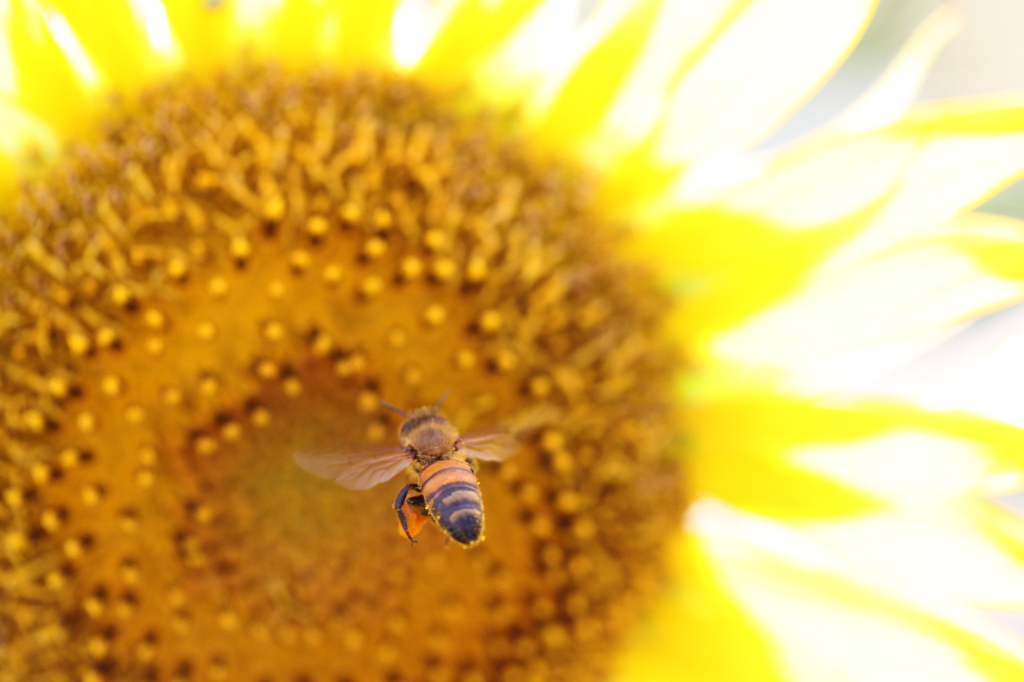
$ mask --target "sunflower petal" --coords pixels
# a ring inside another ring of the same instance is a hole
[[[490,100],[507,105],[522,104],[525,119],[534,121],[548,111],[569,78],[581,62],[642,0],[609,0],[599,4],[585,20],[579,22],[580,6],[579,1],[545,0],[521,23],[505,42],[494,51],[481,66],[474,78],[476,88]]]
[[[269,58],[293,67],[307,67],[324,62],[350,61],[364,66],[369,62],[391,64],[388,34],[375,33],[387,27],[394,2],[373,3],[366,6],[379,11],[366,18],[366,29],[377,40],[371,53],[356,34],[357,22],[365,17],[349,15],[357,14],[361,5],[356,3],[304,2],[285,2],[278,6],[271,6],[264,16],[247,28],[240,42],[247,47],[250,42],[252,47]],[[258,6],[267,3],[251,3]]]
[[[1018,674],[1024,655],[1022,643],[976,619],[961,621],[962,608],[950,618],[927,614],[914,604],[862,580],[839,552],[800,531],[714,503],[699,503],[689,514],[689,529],[705,543],[717,569],[742,607],[771,632],[791,680],[841,679],[858,680],[962,680],[966,682],[1012,679],[1011,673]],[[805,547],[794,555],[792,547]]]
[[[844,570],[879,589],[937,615],[946,612],[948,618],[970,620],[965,613],[956,614],[954,606],[971,604],[976,607],[1024,607],[1024,574],[1019,563],[1004,554],[962,514],[956,513],[952,504],[924,513],[920,511],[887,513],[869,517],[814,525],[803,531],[841,558]],[[1018,642],[1017,652],[1024,660],[1024,642]]]
[[[930,106],[918,112],[919,125],[904,121],[871,135],[820,134],[773,155],[759,170],[761,177],[751,181],[741,175],[732,188],[725,183],[713,193],[694,191],[700,183],[693,170],[682,177],[675,196],[680,205],[717,201],[733,210],[763,214],[782,228],[801,229],[826,224],[859,211],[874,210],[864,229],[872,234],[861,239],[847,257],[860,256],[896,242],[913,233],[949,219],[978,204],[1024,173],[1021,150],[1024,141],[1024,109],[1009,102],[978,101],[973,111],[965,111],[963,104],[948,111],[945,119]],[[978,131],[979,119],[998,119],[1001,131]]]
[[[851,438],[866,437],[891,426],[892,421],[883,414],[865,413],[852,416],[846,411],[810,405],[803,401],[787,399],[747,386],[740,397],[703,398],[694,395],[687,425],[691,437],[690,476],[694,489],[705,495],[717,497],[739,507],[768,516],[791,519],[832,517],[863,513],[882,508],[877,499],[853,486],[829,478],[808,468],[793,466],[798,446],[807,443],[845,443]]]
[[[539,4],[539,0],[506,0],[496,3],[485,0],[463,0],[454,7],[438,29],[435,37],[415,67],[417,77],[445,85],[459,84],[499,45],[505,42],[527,16]]]
[[[981,311],[1002,306],[1024,295],[1024,282],[999,279],[983,273],[970,259],[948,248],[935,245],[892,252],[855,267],[821,269],[806,281],[804,289],[718,338],[710,352],[753,367],[761,366],[786,375],[790,389],[816,394],[852,389],[888,373],[932,346],[955,325]]]
[[[938,7],[922,22],[881,76],[872,84],[871,88],[846,109],[832,124],[835,128],[848,132],[861,132],[876,129],[896,122],[909,107],[938,55],[953,37],[962,29],[964,22],[963,10],[951,3]]]
[[[399,67],[407,69],[416,66],[433,43],[442,27],[447,23],[459,3],[458,0],[438,0],[434,3],[423,0],[402,0],[396,9],[391,23],[391,33],[394,56]]]
[[[613,678],[635,682],[675,682],[679,680],[694,682],[722,682],[728,680],[756,680],[760,682],[780,682],[787,679],[779,665],[774,648],[765,635],[740,608],[721,579],[701,539],[690,536],[679,540],[673,551],[678,581],[676,585],[659,599],[653,612],[630,642],[619,661],[622,672]]]
[[[348,2],[341,4],[338,20],[340,28],[335,49],[324,53],[328,57],[337,56],[344,64],[365,67],[369,65],[380,65],[393,66],[395,62],[394,51],[391,38],[392,20],[400,0],[380,0],[373,2]]]
[[[856,397],[903,399],[933,410],[964,410],[1024,428],[1024,417],[1018,409],[1024,399],[1024,364],[1021,360],[1024,349],[1024,312],[1019,303],[980,319],[932,347],[924,354],[855,392]]]
[[[737,156],[725,167],[710,167],[718,178],[707,179],[708,164],[700,164],[683,174],[674,193],[674,207],[660,216],[660,227],[649,234],[651,240],[676,239],[702,245],[702,261],[712,247],[718,254],[714,262],[729,258],[731,247],[737,275],[748,271],[763,280],[755,263],[743,262],[752,252],[771,259],[794,260],[788,255],[803,238],[812,243],[819,253],[848,242],[859,232],[866,232],[841,254],[846,262],[872,254],[915,233],[925,231],[973,207],[1023,173],[1024,107],[1000,98],[956,104],[930,105],[916,108],[908,118],[887,129],[867,135],[820,134],[768,157]],[[749,215],[751,226],[762,220],[757,250],[734,249],[742,240],[734,240],[727,229],[709,229],[702,219],[706,214],[720,221],[735,221],[728,216]],[[705,269],[684,249],[659,249],[660,256],[669,270]],[[799,230],[808,234],[804,238],[785,233]]]
[[[1024,399],[1024,365],[1021,361],[1024,344],[1024,304],[1012,302],[1007,306],[973,319],[952,330],[921,354],[855,391],[854,396],[909,400],[933,410],[963,409],[1008,423],[1024,426],[1024,419],[1017,407]],[[962,254],[968,255],[986,271],[1011,281],[1024,281],[1024,222],[1004,217],[976,213],[966,215],[943,226],[942,230],[923,242],[944,244]]]
[[[235,52],[236,46],[229,39],[233,17],[224,3],[204,2],[166,2],[165,6],[171,31],[181,51],[183,62],[191,73],[207,74],[225,65]]]
[[[321,62],[328,62],[348,68],[381,65],[392,67],[395,63],[391,37],[392,19],[400,0],[382,0],[378,2],[284,2],[280,0],[238,0],[225,9],[228,18],[217,21],[216,27],[222,29],[229,46],[228,55],[243,50],[251,50],[264,57],[280,60],[291,66],[307,66]],[[206,16],[191,16],[190,24],[216,18],[222,7],[207,11]]]
[[[100,75],[85,53],[76,35],[63,16],[55,12],[44,13],[33,4],[24,0],[13,0],[8,7],[3,38],[8,47],[11,60],[11,71],[17,78],[15,88],[10,94],[13,103],[46,123],[62,136],[84,129],[87,112],[95,110],[97,103],[89,94],[101,85]]]
[[[890,504],[909,509],[929,508],[949,503],[971,491],[986,473],[990,460],[976,443],[923,431],[899,430],[863,439],[852,439],[843,443],[801,445],[794,449],[792,457],[794,464],[816,471],[850,486],[877,496]]]
[[[26,158],[35,156],[41,159],[53,159],[59,148],[59,141],[55,133],[49,126],[19,107],[0,100],[0,155],[3,171],[0,171],[0,184],[7,185],[12,182],[15,169],[25,164]],[[10,194],[1,194],[9,199]]]
[[[646,43],[659,16],[657,3],[650,0],[643,0],[628,9],[597,43],[575,65],[547,106],[536,129],[538,135],[569,150],[577,147],[594,132]]]
[[[875,5],[874,0],[845,0],[823,4],[814,0],[755,0],[722,33],[683,77],[672,96],[657,154],[666,161],[681,162],[721,153],[745,149],[765,138],[817,89],[847,55],[866,26]]]
[[[722,0],[724,1],[695,3],[663,2],[652,32],[642,54],[633,66],[624,84],[609,107],[592,147],[591,155],[608,159],[616,158],[625,150],[636,146],[648,136],[656,125],[668,99],[672,87],[679,75],[712,40],[717,31],[730,22],[748,3],[741,0]]]
[[[902,176],[912,161],[917,147],[912,141],[880,134],[874,136],[832,141],[820,147],[793,149],[773,159],[771,164],[761,170],[761,178],[732,192],[725,201],[732,210],[761,214],[784,229],[808,229],[842,219],[883,201],[897,189]],[[677,190],[679,199],[685,203],[715,199],[711,193],[697,189],[700,178],[691,172],[686,174]]]
[[[934,237],[937,241],[948,243],[964,253],[968,253],[990,273],[1006,278],[1024,280],[1024,253],[1020,253],[1024,245],[1024,221],[1018,219],[979,212],[973,212],[946,223],[939,234]]]
[[[66,18],[108,84],[122,91],[131,91],[147,83],[163,67],[173,65],[180,54],[171,32],[164,4],[154,0],[135,0],[131,3],[108,0],[84,3],[67,0],[50,0],[46,3]]]
[[[901,175],[899,185],[862,233],[834,253],[829,262],[835,265],[857,262],[930,227],[940,224],[977,205],[1024,174],[1024,134],[983,137],[949,137],[938,139],[920,147]]]

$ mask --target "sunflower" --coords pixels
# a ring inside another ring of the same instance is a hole
[[[834,71],[865,28],[875,4],[867,0],[757,0],[692,3],[605,0],[587,11],[562,0],[468,0],[352,2],[173,2],[9,3],[0,53],[1,126],[0,367],[0,633],[3,680],[627,680],[1018,679],[1024,646],[1005,626],[1024,601],[1019,521],[997,502],[1020,487],[1020,433],[968,399],[957,412],[918,408],[891,378],[963,322],[1011,303],[1022,293],[1017,221],[968,212],[1024,171],[1024,106],[1002,97],[908,107],[916,84],[957,19],[945,8],[926,23],[871,91],[826,129],[772,152],[752,152]],[[347,491],[304,474],[291,460],[294,452],[392,444],[399,421],[380,401],[411,409],[450,391],[448,414],[459,429],[500,426],[517,432],[518,454],[477,470],[487,509],[487,541],[464,552],[428,528],[413,549],[396,532],[392,490]]]

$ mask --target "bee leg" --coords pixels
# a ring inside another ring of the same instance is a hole
[[[425,498],[420,492],[418,486],[415,494],[410,494],[406,499],[406,506],[411,510],[416,512],[423,517],[429,517],[429,513],[427,509]]]
[[[427,518],[425,501],[417,484],[407,484],[400,491],[395,501],[394,506],[398,515],[400,526],[400,532],[406,536],[412,544],[416,544],[414,537],[422,528]]]

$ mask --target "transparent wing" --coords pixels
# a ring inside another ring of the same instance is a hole
[[[351,451],[316,453],[296,453],[292,458],[304,470],[323,479],[331,480],[346,488],[356,490],[367,489],[392,478],[404,469],[412,461],[408,451],[400,447],[380,447]]]
[[[476,459],[488,461],[502,461],[517,453],[519,446],[519,442],[514,436],[506,432],[481,432],[468,433],[460,439],[460,449],[463,454]]]

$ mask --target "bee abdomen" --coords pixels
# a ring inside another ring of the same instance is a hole
[[[467,463],[456,460],[443,460],[427,466],[420,474],[420,485],[431,515],[446,534],[459,543],[469,545],[476,543],[482,538],[484,520],[483,503],[477,479]]]

